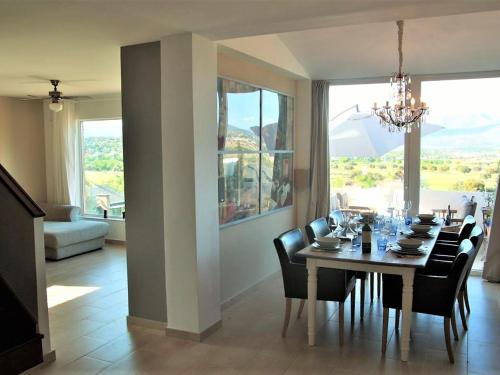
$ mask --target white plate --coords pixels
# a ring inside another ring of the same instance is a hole
[[[321,251],[339,251],[341,250],[341,246],[339,245],[335,247],[326,247],[322,246],[316,242],[312,244],[312,246],[313,248]]]
[[[398,247],[392,247],[391,246],[390,251],[401,255],[409,255],[420,256],[426,254],[426,252],[422,250],[417,249],[411,250],[405,250]]]

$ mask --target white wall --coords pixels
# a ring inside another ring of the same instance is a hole
[[[81,120],[96,119],[103,119],[120,118],[122,117],[121,104],[121,98],[118,94],[113,96],[99,97],[88,100],[80,101],[76,103],[76,117]],[[125,221],[120,219],[90,219],[93,220],[105,220],[110,226],[110,232],[106,238],[111,240],[126,241]]]
[[[36,202],[45,201],[47,197],[45,173],[45,151],[42,100],[22,100],[4,97],[0,97],[0,162]]]
[[[226,226],[220,229],[221,298],[221,303],[227,302],[279,270],[279,261],[273,243],[273,239],[283,232],[293,228],[296,224],[294,207],[290,207],[272,214],[258,217],[244,222]],[[252,61],[238,58],[231,54],[219,53],[218,58],[218,74],[222,76],[235,79],[282,92],[295,97],[296,93],[296,81],[287,75],[278,73],[273,68],[267,68],[261,64],[256,64]],[[295,127],[299,126],[295,121]]]

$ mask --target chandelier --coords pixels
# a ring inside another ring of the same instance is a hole
[[[386,106],[378,107],[376,102],[374,103],[373,112],[379,119],[381,124],[388,127],[390,132],[399,131],[411,132],[412,128],[417,128],[421,125],[428,110],[425,102],[421,102],[419,106],[415,106],[415,98],[412,97],[411,90],[411,77],[402,71],[403,59],[403,33],[404,21],[400,20],[396,22],[398,29],[398,39],[399,67],[398,72],[393,74],[390,80],[392,95],[391,101],[386,101]]]

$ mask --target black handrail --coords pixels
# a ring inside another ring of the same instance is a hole
[[[0,180],[6,187],[14,196],[19,203],[21,203],[30,214],[33,218],[44,217],[45,213],[28,194],[19,184],[5,168],[1,163],[0,165]]]

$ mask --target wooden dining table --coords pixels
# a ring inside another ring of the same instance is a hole
[[[377,243],[378,233],[372,232],[370,253],[362,253],[361,247],[353,248],[349,241],[343,241],[339,251],[319,251],[311,245],[298,252],[296,256],[305,257],[308,273],[308,341],[310,346],[315,346],[316,320],[317,274],[318,267],[390,274],[401,275],[403,280],[402,297],[402,335],[400,343],[401,349],[401,361],[408,361],[411,322],[412,318],[413,286],[414,275],[416,270],[425,267],[435,243],[442,224],[432,226],[431,232],[434,237],[423,239],[423,246],[426,250],[426,254],[419,256],[401,256],[390,251],[378,250]],[[405,235],[398,231],[397,235],[389,238],[389,243],[394,242]]]

